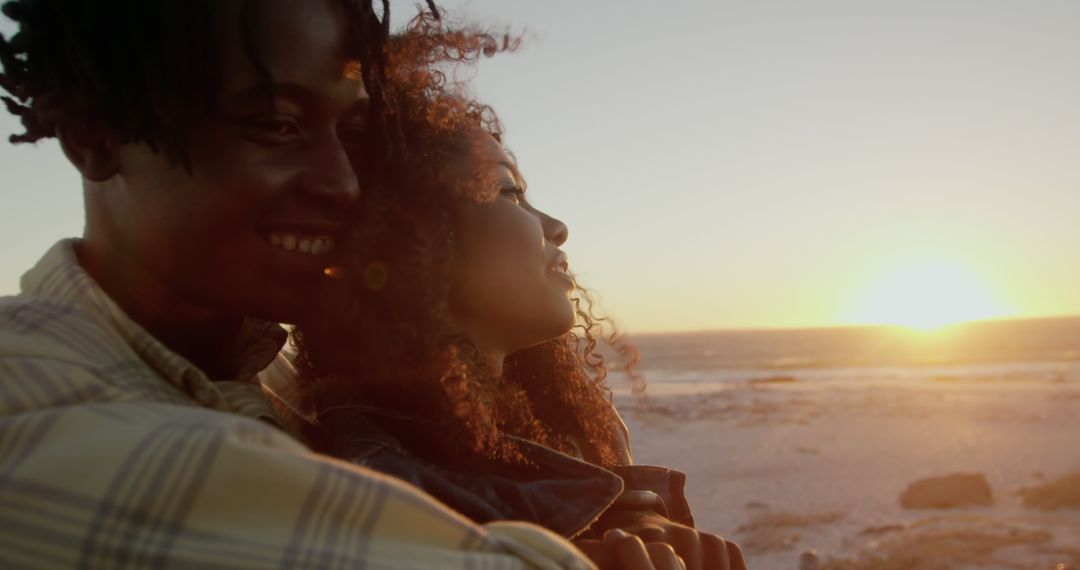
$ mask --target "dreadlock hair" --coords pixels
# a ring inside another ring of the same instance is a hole
[[[70,126],[107,130],[124,142],[143,142],[189,168],[185,126],[211,110],[220,83],[215,54],[218,47],[208,37],[217,0],[11,0],[2,5],[3,14],[18,24],[18,31],[10,38],[0,37],[0,87],[9,94],[1,98],[10,112],[20,118],[25,132],[10,136],[11,143],[31,143],[57,135],[57,127]],[[394,141],[388,118],[380,113],[385,109],[382,53],[389,36],[389,0],[382,0],[382,17],[378,17],[372,0],[341,0],[352,32],[365,86],[372,99],[377,127],[386,133],[385,143]],[[260,60],[252,34],[253,22],[258,17],[259,0],[244,0],[239,28],[248,57],[269,85],[272,79]]]
[[[525,460],[511,435],[582,455],[600,465],[613,466],[618,460],[610,390],[605,386],[606,362],[599,345],[614,346],[627,372],[635,379],[636,350],[615,333],[607,318],[597,317],[589,292],[578,287],[574,301],[579,324],[567,334],[507,357],[501,376],[489,369],[474,346],[448,323],[447,308],[457,212],[462,200],[477,199],[485,183],[481,172],[468,181],[446,171],[448,163],[476,150],[467,135],[479,128],[501,140],[502,126],[492,109],[476,101],[462,84],[451,80],[454,66],[518,47],[518,38],[466,26],[452,25],[432,14],[421,14],[401,33],[386,41],[384,95],[388,110],[406,148],[365,186],[360,220],[356,220],[337,291],[321,300],[325,304],[293,332],[303,390],[317,408],[319,423],[307,434],[315,448],[333,455],[348,447],[350,425],[333,419],[356,404],[388,409],[430,421],[426,428],[394,433],[409,445],[467,470],[480,469],[490,460],[522,465]]]

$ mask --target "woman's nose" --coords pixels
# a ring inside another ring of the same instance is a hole
[[[568,228],[565,223],[558,219],[550,216],[543,212],[537,212],[540,216],[544,232],[544,236],[546,240],[561,246],[568,240]]]

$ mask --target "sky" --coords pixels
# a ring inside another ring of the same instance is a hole
[[[571,236],[564,247],[582,282],[598,292],[604,309],[631,332],[887,323],[926,327],[969,319],[1080,315],[1080,72],[1079,3],[1069,0],[871,0],[673,0],[661,2],[589,0],[458,0],[439,3],[453,14],[482,24],[525,34],[519,53],[498,55],[468,73],[478,97],[496,109],[507,128],[506,141],[518,159],[534,204],[567,223]],[[0,146],[5,202],[0,215],[0,295],[18,292],[18,277],[58,238],[82,233],[80,181],[52,141],[33,147]],[[413,2],[394,0],[391,11],[399,22],[415,10]],[[15,120],[0,117],[0,135],[17,131]]]

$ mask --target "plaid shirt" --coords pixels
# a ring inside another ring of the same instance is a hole
[[[537,526],[508,522],[477,526],[405,483],[313,453],[273,425],[276,417],[253,376],[275,356],[284,338],[279,326],[251,321],[237,348],[236,378],[212,382],[196,367],[164,346],[125,315],[76,263],[72,241],[61,241],[23,278],[21,295],[0,299],[0,567],[6,568],[477,568],[592,568],[570,544]]]

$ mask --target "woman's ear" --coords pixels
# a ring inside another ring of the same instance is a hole
[[[66,125],[57,128],[57,135],[62,149],[68,159],[80,172],[85,179],[95,182],[102,182],[111,178],[118,172],[118,161],[116,155],[116,146],[113,139],[105,129],[90,127],[86,125]]]

